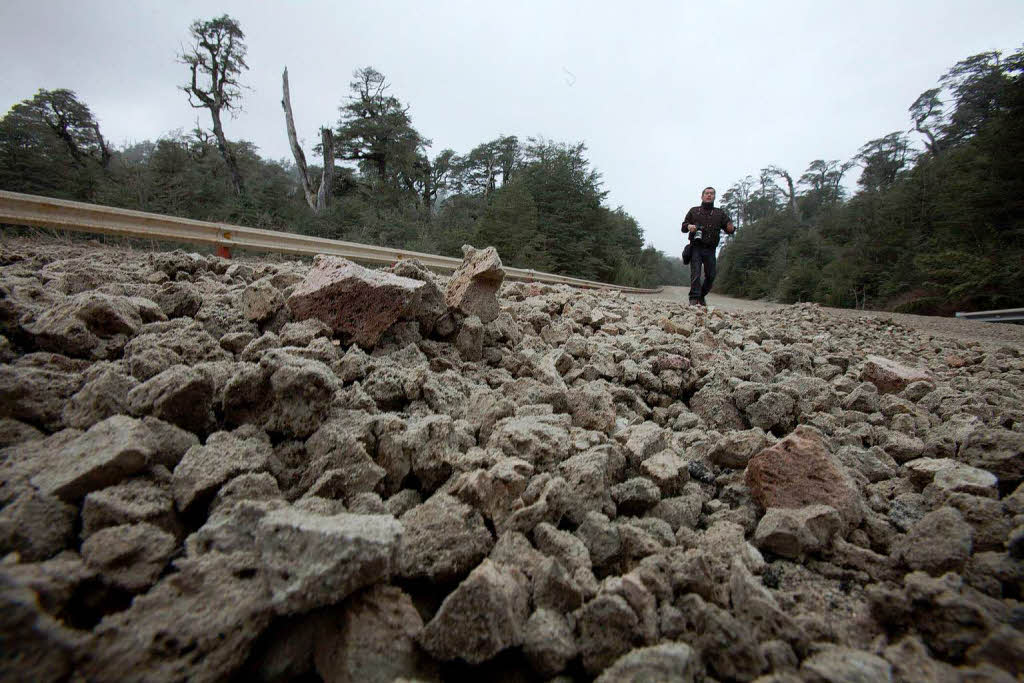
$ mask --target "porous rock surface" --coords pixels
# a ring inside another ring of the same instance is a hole
[[[337,259],[227,261],[197,254],[11,240],[0,243],[0,674],[4,680],[382,681],[402,680],[1010,680],[1020,676],[1024,643],[1024,361],[1021,343],[977,343],[922,334],[893,320],[834,314],[809,304],[739,314],[612,294],[506,281],[494,250],[466,249],[463,269],[447,282],[411,260],[375,272]]]

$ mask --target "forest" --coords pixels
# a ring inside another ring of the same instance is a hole
[[[247,46],[241,25],[228,15],[193,23],[179,55],[182,94],[210,125],[170,132],[157,140],[112,147],[88,105],[68,89],[44,90],[13,106],[0,121],[0,189],[455,256],[463,244],[496,246],[505,264],[632,286],[689,284],[682,262],[646,244],[641,226],[623,207],[609,208],[600,172],[588,161],[586,143],[499,135],[462,153],[448,148],[431,154],[432,141],[414,127],[409,106],[393,92],[384,74],[369,66],[355,70],[347,92],[340,94],[339,120],[322,125],[308,163],[294,126],[287,70],[282,74],[282,112],[294,161],[264,160],[250,141],[229,139],[225,126],[243,104]],[[1024,285],[1024,51],[1005,56],[993,50],[958,61],[908,107],[908,128],[867,141],[850,160],[815,159],[801,175],[773,164],[739,180],[719,196],[738,229],[721,248],[716,292],[747,298],[934,314],[1021,306]],[[860,171],[853,192],[843,181]]]
[[[385,75],[370,66],[357,69],[342,100],[338,122],[322,126],[313,153],[326,163],[308,164],[294,127],[286,69],[282,75],[282,112],[295,162],[264,160],[251,142],[229,139],[225,127],[243,102],[247,47],[241,25],[228,15],[192,24],[181,54],[183,95],[211,124],[118,148],[111,146],[89,106],[68,89],[42,90],[11,108],[0,122],[0,189],[91,202],[125,208],[461,257],[461,245],[495,246],[506,265],[626,285],[682,284],[689,279],[678,258],[671,259],[645,242],[641,226],[625,209],[606,206],[601,175],[588,160],[586,144],[499,135],[461,154],[449,148],[430,155],[431,141],[414,127],[409,106],[392,93]]]
[[[940,78],[937,86],[922,93],[909,105],[909,127],[866,142],[852,160],[814,160],[799,178],[774,165],[734,183],[723,195],[723,203],[736,222],[737,232],[721,250],[716,291],[742,297],[786,302],[809,301],[832,306],[946,315],[956,311],[1014,308],[1024,305],[1024,48],[1006,57],[996,50],[961,59]],[[857,167],[861,170],[855,192],[850,197],[841,181]]]

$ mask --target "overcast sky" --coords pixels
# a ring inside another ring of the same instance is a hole
[[[224,124],[229,139],[249,139],[270,159],[290,159],[281,106],[280,72],[287,65],[297,129],[309,155],[320,125],[335,122],[354,70],[370,64],[388,77],[392,93],[409,106],[414,126],[432,142],[431,156],[448,146],[460,154],[499,135],[542,136],[555,141],[587,143],[590,161],[602,173],[610,207],[621,205],[639,221],[649,242],[672,255],[680,250],[679,222],[706,184],[723,191],[737,180],[773,163],[798,176],[814,158],[849,160],[866,141],[909,126],[907,106],[959,59],[986,50],[1015,51],[1024,40],[1024,3],[1020,0],[941,0],[866,2],[554,2],[216,2],[80,0],[0,0],[0,41],[6,55],[0,73],[0,111],[44,89],[70,88],[92,108],[109,140],[119,143],[153,139],[173,130],[209,125],[208,112],[192,109],[176,86],[185,83],[186,67],[176,62],[193,20],[229,14],[241,23],[249,50],[244,111]]]

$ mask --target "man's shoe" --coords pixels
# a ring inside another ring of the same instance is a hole
[[[706,307],[707,305],[706,301],[704,297],[701,297],[698,302],[700,306]]]

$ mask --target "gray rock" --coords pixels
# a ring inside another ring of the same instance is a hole
[[[391,515],[354,515],[344,513],[332,516],[316,515],[292,508],[281,508],[268,512],[259,522],[259,532],[256,540],[261,558],[266,570],[274,607],[278,614],[291,614],[338,602],[357,590],[374,583],[387,581],[397,567],[397,552],[403,528]]]
[[[646,478],[654,482],[660,490],[662,496],[670,497],[677,495],[682,492],[684,486],[690,479],[687,462],[669,449],[644,460],[640,467],[641,474]]]
[[[173,495],[179,510],[187,510],[193,505],[208,502],[222,485],[234,477],[247,472],[257,472],[269,470],[275,462],[274,453],[266,433],[252,426],[247,425],[232,432],[216,432],[209,437],[204,445],[196,445],[188,450],[175,469],[172,485]]]
[[[444,601],[437,613],[424,628],[419,639],[420,645],[434,658],[444,661],[461,659],[470,664],[478,664],[489,659],[504,649],[522,645],[524,628],[529,612],[529,592],[526,577],[517,569],[497,564],[485,559]]]
[[[456,309],[469,316],[477,316],[484,325],[496,319],[500,310],[496,296],[505,275],[499,256],[493,246],[478,250],[468,245],[463,245],[463,262],[450,279],[445,294],[445,301],[450,308]]]
[[[331,402],[341,385],[328,366],[321,362],[295,356],[284,350],[270,350],[261,357],[258,365],[240,364],[236,372],[224,388],[223,397],[224,419],[230,425],[255,424],[269,432],[304,438],[316,431],[329,415]]]
[[[140,381],[145,381],[176,365],[192,366],[205,361],[230,360],[230,356],[208,332],[197,321],[184,318],[144,325],[137,334],[124,348],[124,359],[133,377]]]
[[[622,483],[612,486],[610,490],[612,498],[616,504],[619,514],[626,515],[641,515],[646,511],[655,506],[661,499],[661,492],[657,485],[649,479],[642,477],[634,477]]]
[[[378,585],[357,593],[346,602],[344,610],[325,627],[321,627],[315,635],[314,659],[317,672],[324,681],[366,681],[370,683],[389,683],[398,679],[433,680],[437,673],[415,643],[423,628],[423,623],[409,596],[396,587]]]
[[[146,590],[155,583],[174,552],[177,545],[174,536],[153,525],[144,522],[103,528],[90,535],[82,545],[82,557],[88,566],[98,572],[107,583],[132,593],[138,593]]]
[[[204,434],[214,425],[213,406],[215,385],[209,374],[198,369],[176,364],[131,390],[126,397],[131,413],[137,416],[148,415],[170,423],[188,431]]]
[[[35,592],[14,580],[4,572],[0,572],[0,623],[3,631],[3,647],[0,651],[0,678],[5,680],[58,681],[67,680],[74,672],[74,658],[82,643],[82,637],[42,610]]]
[[[482,358],[484,330],[480,318],[472,314],[463,321],[455,338],[455,344],[463,360],[471,362],[478,361]]]
[[[106,617],[96,626],[77,671],[89,681],[158,680],[184,680],[212,682],[225,679],[245,661],[251,644],[271,620],[269,596],[260,561],[247,552],[227,555],[213,553],[197,558],[176,560],[177,571],[162,579],[148,592],[135,598],[128,609]]]
[[[398,553],[397,568],[399,575],[408,578],[424,578],[433,582],[447,582],[462,577],[487,556],[494,544],[494,540],[479,512],[449,495],[439,492],[422,504],[405,513],[400,520],[405,530]]]
[[[564,616],[557,611],[539,607],[530,617],[524,626],[523,652],[533,668],[540,675],[546,677],[554,676],[565,670],[570,661],[577,655],[577,647],[570,627]]]
[[[538,608],[547,608],[560,613],[568,613],[580,607],[583,603],[584,597],[582,589],[565,568],[562,563],[549,557],[542,561],[533,578],[533,603]]]
[[[264,277],[248,285],[235,296],[235,305],[246,319],[258,323],[266,321],[272,317],[285,303],[283,295],[271,282],[270,277]]]
[[[89,493],[85,498],[82,507],[82,538],[86,539],[100,530],[108,527],[145,522],[176,535],[180,530],[174,511],[174,501],[168,487],[159,485],[153,481],[145,479],[136,479]]]
[[[100,359],[115,358],[121,353],[129,339],[139,331],[144,321],[138,304],[125,297],[109,296],[95,292],[84,292],[70,297],[63,302],[45,311],[33,322],[26,326],[26,330],[32,335],[38,348],[75,357]]]
[[[736,469],[743,469],[751,458],[769,445],[768,437],[762,429],[754,429],[731,432],[718,441],[711,450],[708,456],[713,463],[721,467]]]
[[[618,595],[602,594],[587,603],[578,613],[578,643],[584,669],[591,675],[597,674],[613,664],[619,657],[632,649],[634,637],[639,623],[637,616],[624,598]]]
[[[54,496],[47,495],[29,488],[0,510],[0,555],[16,551],[24,562],[37,562],[50,557],[70,546],[74,539],[74,528],[77,517],[77,510]]]
[[[934,575],[961,570],[970,556],[972,548],[972,531],[959,512],[952,508],[943,507],[926,515],[919,521],[913,525],[896,550],[898,557],[913,569],[926,571]]]
[[[586,545],[594,567],[605,568],[613,565],[619,558],[622,548],[622,544],[618,526],[610,522],[607,517],[599,513],[592,512],[587,514],[583,522],[577,529],[575,533]]]
[[[572,416],[574,425],[586,429],[604,432],[610,434],[615,427],[616,413],[615,407],[611,393],[607,389],[604,383],[593,381],[571,389],[567,393],[569,411]]]
[[[622,656],[596,679],[597,683],[609,683],[621,681],[636,683],[647,681],[662,681],[666,683],[690,683],[696,680],[697,675],[700,670],[699,659],[695,652],[686,643],[665,643],[665,644],[636,649]]]
[[[95,373],[69,401],[63,412],[64,423],[72,427],[87,429],[96,423],[112,416],[129,412],[127,394],[139,384],[134,378],[125,375],[113,367],[107,367]]]
[[[153,450],[142,436],[147,431],[142,421],[121,415],[117,415],[97,424],[63,448],[56,456],[52,466],[36,475],[31,481],[45,494],[56,496],[67,502],[78,502],[89,492],[113,485],[149,467],[154,458]]]
[[[876,683],[893,680],[891,665],[882,658],[864,651],[846,647],[833,646],[815,654],[807,659],[801,664],[800,673],[803,680],[815,683]]]
[[[801,560],[809,553],[819,552],[827,548],[833,536],[840,530],[842,523],[837,511],[832,507],[824,505],[813,505],[800,508],[772,508],[766,511],[758,524],[753,543],[759,548],[787,558]]]

